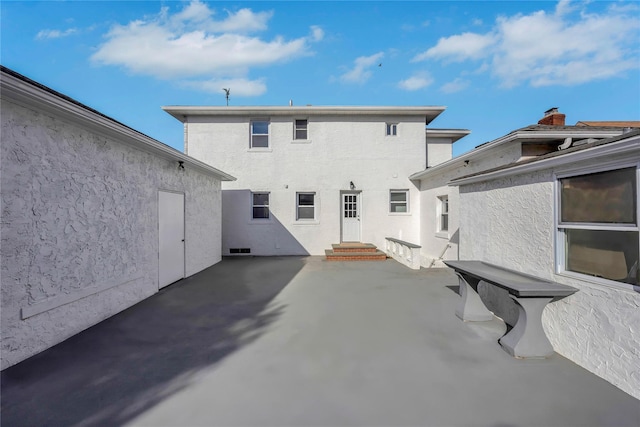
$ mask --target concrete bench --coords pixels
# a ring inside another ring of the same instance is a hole
[[[421,246],[397,239],[390,237],[386,237],[386,246],[385,250],[388,256],[396,260],[413,269],[420,269],[420,250]]]
[[[459,278],[460,288],[460,301],[455,314],[464,321],[484,321],[493,319],[493,314],[489,311],[481,300],[477,292],[478,283],[482,281],[509,291],[509,297],[514,300],[518,308],[518,318],[513,328],[498,341],[503,349],[513,356],[519,358],[543,358],[552,355],[554,350],[546,335],[542,326],[542,313],[547,303],[551,302],[555,298],[562,298],[577,292],[575,288],[542,279],[479,261],[443,261],[446,265],[455,270]]]

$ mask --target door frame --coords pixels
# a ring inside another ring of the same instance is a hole
[[[363,216],[362,205],[362,190],[340,190],[339,210],[340,230],[340,243],[347,242],[353,243],[362,241],[362,220]],[[358,225],[358,241],[351,241],[353,240],[346,241],[343,239],[344,235],[344,195],[357,195]]]

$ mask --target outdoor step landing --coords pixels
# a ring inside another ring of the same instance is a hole
[[[375,253],[378,251],[376,246],[372,244],[368,243],[341,243],[339,244],[332,244],[332,251],[336,253],[338,252],[343,253],[353,253],[355,252],[362,253],[366,252]]]

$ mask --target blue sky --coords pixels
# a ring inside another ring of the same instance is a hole
[[[302,105],[444,105],[448,109],[430,125],[434,128],[464,128],[473,133],[454,144],[454,156],[518,128],[536,123],[548,108],[557,107],[567,116],[567,124],[590,120],[640,120],[640,4],[635,1],[486,2],[368,1],[339,2],[317,1],[273,2],[135,1],[85,1],[23,2],[1,1],[1,64],[56,90],[181,151],[183,147],[182,125],[160,109],[164,105],[225,105],[224,88],[231,88],[230,105]]]

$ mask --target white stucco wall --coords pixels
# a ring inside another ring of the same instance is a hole
[[[324,251],[340,241],[340,190],[348,190],[351,180],[361,193],[362,209],[361,218],[362,240],[384,248],[384,238],[390,236],[415,242],[419,236],[419,218],[420,206],[418,189],[407,177],[414,171],[424,169],[426,162],[424,117],[384,117],[311,115],[308,119],[308,142],[293,141],[293,119],[302,117],[275,116],[270,119],[270,148],[266,151],[249,149],[250,119],[259,117],[188,117],[188,154],[239,178],[234,182],[224,183],[223,222],[223,254],[228,254],[228,248],[251,248],[251,255],[292,255],[301,254],[324,255]],[[316,221],[296,221],[296,192],[316,192]],[[269,191],[272,218],[268,220],[251,220],[251,191]],[[389,214],[389,193],[391,189],[410,189],[410,214]],[[398,136],[385,136],[385,122],[398,123]]]
[[[438,168],[438,165],[422,179],[418,181],[420,186],[421,222],[420,238],[421,250],[421,265],[426,268],[435,267],[444,267],[443,260],[453,260],[458,259],[459,233],[459,213],[460,209],[458,187],[447,185],[450,181],[456,178],[517,161],[521,155],[521,143],[513,143],[499,148],[492,152],[470,157],[468,164],[461,160],[454,159],[449,163]],[[449,198],[449,229],[447,233],[438,232],[439,216],[439,197],[447,195]]]
[[[460,187],[460,259],[481,260],[575,287],[580,290],[574,295],[547,305],[543,315],[544,327],[556,351],[632,395],[640,399],[640,294],[633,291],[571,278],[555,273],[554,256],[554,181],[552,169]],[[517,317],[516,309],[506,295],[493,287],[485,286],[480,293],[491,310],[512,325]]]
[[[3,99],[1,104],[2,164],[1,189],[1,272],[2,370],[51,346],[121,311],[158,291],[158,190],[182,191],[185,195],[186,276],[191,275],[221,260],[221,192],[219,179],[189,168],[178,170],[177,162],[139,150],[112,137],[107,137],[51,114],[32,110]],[[21,310],[35,308],[45,311],[22,320]]]

